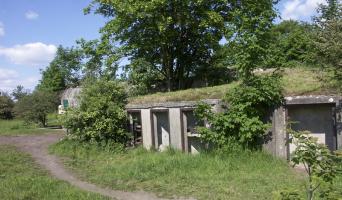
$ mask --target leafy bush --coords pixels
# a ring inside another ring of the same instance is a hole
[[[80,97],[81,99],[79,108],[75,108],[66,112],[62,119],[64,126],[68,129],[70,136],[81,141],[90,141],[99,143],[103,142],[108,143],[114,142],[115,143],[125,143],[128,138],[126,131],[126,116],[125,105],[127,101],[127,96],[123,87],[118,81],[96,80],[95,82],[86,84],[81,93]]]
[[[269,109],[278,105],[281,104],[283,97],[281,93],[281,87],[279,82],[279,78],[276,74],[269,76],[256,76],[234,88],[231,93],[227,94],[224,100],[229,106],[226,112],[222,113],[213,113],[210,106],[205,104],[200,104],[197,108],[195,112],[198,118],[209,121],[210,128],[204,127],[197,127],[198,132],[201,134],[201,138],[204,140],[214,144],[219,148],[230,148],[237,145],[242,147],[245,149],[255,149],[260,148],[266,131],[269,125],[263,121],[265,117],[268,113]]]
[[[311,133],[307,131],[301,132],[297,132],[290,129],[289,132],[293,137],[291,142],[295,144],[296,148],[291,159],[294,165],[294,166],[303,165],[308,176],[307,175],[308,182],[306,190],[307,194],[307,199],[310,200],[314,199],[314,195],[317,190],[321,191],[320,192],[320,197],[323,199],[335,199],[335,195],[342,195],[336,193],[336,189],[333,188],[333,181],[337,176],[339,172],[338,163],[338,158],[333,154],[329,150],[326,145],[317,143],[317,139],[308,135]]]
[[[22,118],[27,122],[31,122],[39,124],[41,126],[45,127],[47,122],[47,114],[56,111],[58,102],[58,97],[56,93],[44,91],[36,91],[31,94],[25,96],[20,99],[16,104],[14,108],[14,110],[16,117]]]
[[[12,99],[6,94],[1,94],[1,91],[0,93],[0,119],[12,119],[13,117],[13,111],[14,103]]]

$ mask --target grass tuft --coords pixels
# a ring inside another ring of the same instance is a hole
[[[339,93],[335,89],[331,88],[322,80],[325,75],[321,70],[313,68],[299,67],[297,68],[290,68],[284,70],[284,75],[282,79],[282,82],[284,90],[283,92],[285,96],[298,95],[322,95],[329,94],[333,95]],[[174,101],[196,101],[204,99],[220,99],[233,88],[239,83],[234,82],[233,83],[210,87],[199,88],[183,90],[171,92],[157,93],[148,95],[132,97],[128,100],[131,104],[148,103],[152,103]]]
[[[288,166],[286,161],[276,158],[264,152],[245,152],[233,153],[226,155],[220,155],[209,153],[205,153],[197,155],[191,155],[173,150],[161,153],[159,152],[151,152],[141,148],[130,150],[124,153],[113,153],[102,151],[95,147],[87,147],[76,142],[68,140],[65,140],[51,147],[51,152],[65,158],[66,165],[74,170],[81,178],[102,186],[122,190],[144,190],[154,192],[164,197],[183,196],[190,197],[194,197],[198,199],[273,199],[276,194],[286,189],[296,189],[303,190],[304,186],[303,177]]]
[[[47,173],[39,168],[28,155],[17,151],[14,147],[6,146],[0,146],[0,199],[9,200],[27,199],[28,200],[34,199],[45,200],[57,200],[61,199],[76,200],[82,199],[83,200],[97,200],[108,199],[98,195],[82,191],[62,181],[59,181],[49,177]]]

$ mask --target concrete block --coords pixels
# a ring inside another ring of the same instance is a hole
[[[150,149],[152,146],[153,148],[152,131],[151,114],[150,109],[141,109],[141,112],[142,128],[143,142],[143,146],[148,149]]]
[[[170,134],[171,144],[172,147],[177,149],[182,150],[182,133],[181,116],[181,112],[180,108],[170,108],[169,111],[170,130]]]

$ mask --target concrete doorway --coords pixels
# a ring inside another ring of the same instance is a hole
[[[297,122],[291,125],[292,129],[299,131],[310,131],[312,134],[312,136],[318,138],[318,142],[322,143],[327,145],[329,149],[333,151],[336,150],[336,133],[334,125],[334,114],[333,109],[335,106],[335,104],[310,104],[306,105],[294,105],[288,106],[288,122]],[[290,144],[290,154],[294,150],[295,146]]]
[[[158,150],[162,151],[167,149],[170,145],[170,135],[169,116],[167,111],[154,111],[153,114],[153,129],[155,146]]]

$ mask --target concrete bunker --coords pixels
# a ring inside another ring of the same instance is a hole
[[[198,134],[196,133],[194,128],[204,122],[198,122],[195,117],[193,111],[197,104],[197,102],[190,101],[186,102],[171,102],[148,104],[128,104],[126,108],[130,117],[134,112],[140,112],[141,114],[142,131],[144,148],[154,148],[160,150],[165,150],[168,146],[186,152],[196,153],[206,145],[201,142]],[[219,105],[220,101],[218,100],[205,100],[205,102],[212,106],[214,111],[218,111],[220,107]]]
[[[271,153],[276,156],[289,159],[291,152],[296,147],[287,145],[289,135],[286,130],[288,122],[299,122],[292,125],[293,129],[298,131],[307,130],[311,132],[313,136],[317,137],[319,142],[326,144],[331,151],[342,149],[342,96],[333,96],[313,95],[311,96],[303,96],[285,97],[285,104],[273,110],[269,118],[272,125],[267,140],[265,140],[264,148]],[[186,152],[195,153],[204,148],[208,148],[208,145],[201,142],[199,133],[198,135],[194,128],[198,125],[208,125],[207,123],[196,120],[193,111],[197,105],[198,101],[180,101],[176,102],[151,103],[133,104],[128,104],[126,107],[129,119],[128,130],[132,133],[134,146],[142,144],[147,149],[154,148],[162,150],[169,146],[176,149]],[[64,112],[66,107],[78,107],[80,99],[78,98],[81,88],[71,88],[64,91],[61,97],[61,111]],[[207,104],[211,105],[214,112],[220,112],[224,111],[220,100],[214,99],[202,100]]]
[[[290,158],[290,152],[296,147],[286,144],[290,136],[286,131],[288,122],[294,121],[299,122],[291,127],[295,130],[308,130],[320,141],[328,146],[331,151],[342,148],[342,117],[338,118],[336,117],[342,115],[341,103],[342,97],[322,96],[299,96],[295,97],[286,97],[286,103],[282,106],[273,110],[270,119],[272,126],[270,131],[269,138],[265,141],[264,148],[277,157]],[[203,143],[200,139],[200,135],[196,133],[195,127],[199,125],[209,125],[205,122],[198,121],[195,117],[193,111],[198,102],[189,101],[185,102],[170,102],[146,104],[128,104],[126,109],[140,110],[142,114],[141,116],[143,135],[143,143],[145,148],[154,148],[163,150],[166,145],[190,153],[197,153],[204,148],[208,148],[208,144]],[[222,112],[223,110],[220,100],[203,100],[211,106],[214,112]]]

